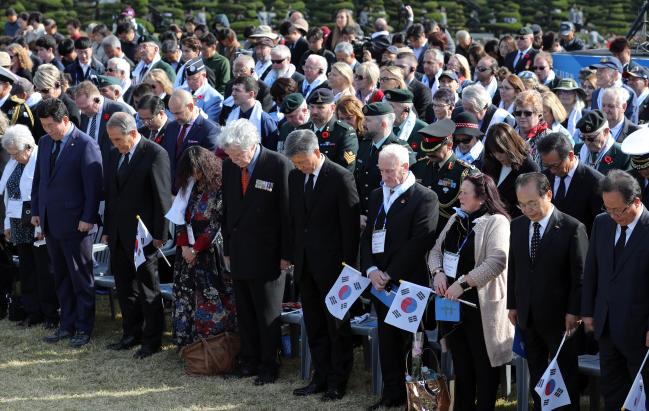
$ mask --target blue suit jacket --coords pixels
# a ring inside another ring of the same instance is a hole
[[[52,172],[50,173],[50,155],[54,144],[52,138],[47,134],[39,140],[39,152],[43,153],[38,157],[32,187],[32,215],[40,217],[41,226],[46,234],[58,239],[80,238],[87,234],[78,231],[79,220],[89,223],[97,223],[99,206],[103,191],[102,160],[98,144],[90,137],[73,126],[72,134],[63,148]]]
[[[96,76],[104,74],[105,68],[101,62],[93,56],[91,60],[90,69],[88,74],[84,73],[77,58],[72,64],[68,65],[65,69],[65,73],[68,73],[71,77],[71,81],[70,85],[74,86],[85,80],[91,80],[93,76],[97,77]]]
[[[195,96],[196,105],[203,110],[211,121],[217,123],[222,109],[223,97],[218,91],[207,83],[192,94]]]
[[[217,137],[220,131],[219,126],[213,122],[199,115],[188,132],[179,151],[176,150],[177,139],[182,126],[175,120],[169,123],[166,130],[163,145],[169,156],[170,162],[170,167],[173,191],[176,192],[174,184],[176,172],[176,164],[186,149],[194,145],[199,145],[215,153],[217,146]]]

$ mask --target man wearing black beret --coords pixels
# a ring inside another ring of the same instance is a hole
[[[318,88],[309,95],[307,101],[310,113],[310,120],[305,124],[299,127],[299,129],[311,129],[317,135],[320,147],[320,151],[333,161],[346,168],[348,171],[353,172],[355,168],[358,149],[358,138],[355,130],[347,124],[334,118],[335,109],[334,96],[332,90],[327,88]]]
[[[577,127],[580,131],[580,136],[583,142],[576,144],[574,150],[578,157],[582,161],[587,165],[605,175],[612,169],[630,170],[630,157],[622,151],[620,144],[616,142],[611,133],[609,124],[604,113],[600,110],[592,110],[582,117],[577,124]]]
[[[413,95],[411,91],[407,89],[391,89],[384,92],[384,101],[388,102],[393,108],[395,116],[393,131],[399,140],[406,141],[411,148],[416,154],[418,159],[424,156],[420,149],[421,138],[418,131],[427,126],[425,122],[417,118],[416,110],[414,110]]]

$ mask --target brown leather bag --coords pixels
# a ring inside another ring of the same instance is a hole
[[[450,394],[448,388],[447,378],[442,374],[437,357],[433,351],[427,348],[423,351],[430,351],[436,363],[437,369],[437,378],[416,380],[406,382],[407,400],[407,411],[448,411],[450,406]],[[410,353],[409,351],[406,357],[406,370],[408,366],[408,357]]]
[[[179,353],[185,364],[185,369],[186,373],[194,375],[213,375],[226,374],[231,372],[235,369],[237,362],[237,358],[240,348],[240,340],[237,334],[229,332],[224,332],[215,336],[208,337],[207,339],[203,338],[182,348]]]

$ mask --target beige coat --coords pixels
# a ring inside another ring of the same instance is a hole
[[[475,220],[474,236],[476,266],[467,275],[478,288],[478,295],[483,329],[487,352],[492,366],[496,367],[507,363],[512,360],[512,347],[514,332],[514,328],[508,319],[506,306],[507,284],[507,267],[510,233],[510,224],[506,217],[498,214],[494,215],[486,214]],[[443,267],[443,254],[441,248],[447,232],[457,216],[453,214],[444,228],[429,255],[428,264],[431,273]]]

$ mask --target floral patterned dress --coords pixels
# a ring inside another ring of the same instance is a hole
[[[189,265],[182,257],[181,246],[190,246],[187,226],[179,227],[177,234],[177,250],[175,262],[173,292],[174,296],[173,317],[173,342],[179,346],[184,346],[198,340],[227,331],[234,331],[236,327],[236,315],[231,281],[220,272],[216,257],[216,247],[214,243],[222,223],[222,200],[221,191],[213,192],[200,192],[195,185],[188,202],[185,219],[191,226],[195,241],[193,247],[197,254],[193,264]]]

